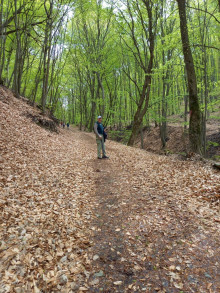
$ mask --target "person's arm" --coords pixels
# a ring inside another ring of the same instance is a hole
[[[94,125],[94,131],[96,135],[100,138],[101,138],[101,137],[98,132],[97,127],[98,126],[96,122]]]

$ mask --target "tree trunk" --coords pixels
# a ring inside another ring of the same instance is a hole
[[[3,16],[3,0],[1,0],[0,9],[0,84],[3,84],[2,75],[4,65],[5,55],[5,50],[6,36],[3,36],[3,30],[2,26]]]
[[[187,119],[188,105],[188,96],[186,95],[184,95],[184,133],[186,133],[187,127]]]
[[[91,102],[92,100],[91,105],[92,105],[91,109],[91,113],[89,127],[89,131],[93,131],[93,129],[95,121],[96,104],[96,99],[98,97],[99,93],[99,82],[97,85],[97,91],[96,98],[95,97],[95,86],[96,84],[95,79],[96,81],[95,75],[96,74],[92,73],[90,85],[91,97]]]
[[[93,101],[92,102],[91,116],[90,121],[89,130],[92,131],[94,126],[95,120],[95,115],[96,107],[96,103],[97,102]]]
[[[140,131],[141,139],[141,149],[144,149],[144,136],[143,129],[143,125],[142,123]]]
[[[203,119],[202,135],[203,139],[203,155],[206,156],[207,143],[206,134],[206,123],[207,117],[208,99],[208,86],[207,69],[207,55],[206,48],[204,48],[204,74],[203,79],[204,77],[205,95],[205,105]]]
[[[140,102],[137,109],[134,117],[134,121],[132,129],[132,132],[128,142],[128,146],[133,146],[137,135],[140,130],[141,125],[143,120],[143,118],[148,108],[148,104],[149,100],[150,92],[151,74],[153,65],[152,66],[149,75],[146,75],[145,82],[142,91],[142,95],[140,100],[144,102]],[[145,101],[145,103],[144,107],[142,110],[142,106]]]
[[[53,0],[51,0],[50,3],[50,8],[49,13],[46,8],[46,4],[44,3],[45,4],[45,8],[47,15],[47,20],[45,32],[44,45],[44,50],[43,73],[43,82],[42,95],[41,100],[42,110],[45,111],[47,95],[48,93],[49,71],[50,67],[51,49],[52,28],[52,24],[53,20],[52,21],[53,5]]]
[[[193,152],[200,153],[201,151],[201,117],[197,89],[197,83],[195,71],[192,54],[189,41],[187,22],[186,15],[186,0],[177,0],[179,11],[180,22],[180,26],[182,42],[184,58],[185,66],[186,66],[187,78],[189,93],[189,102],[190,114],[189,133],[190,147]]]
[[[15,10],[15,19],[16,37],[16,53],[14,67],[14,74],[13,89],[17,98],[19,98],[19,83],[18,85],[19,79],[19,63],[21,51],[20,34],[18,30],[18,25],[17,8],[17,0],[14,0]]]
[[[99,85],[100,89],[101,87],[102,93],[102,104],[103,102],[100,114],[103,116],[104,116],[105,110],[105,94],[104,89],[101,78],[100,77],[100,73],[98,72],[96,72],[97,78]]]
[[[137,135],[140,130],[144,115],[146,114],[148,107],[149,100],[152,76],[153,63],[154,55],[154,39],[155,37],[153,31],[153,15],[152,6],[150,2],[151,1],[144,0],[146,1],[143,1],[146,6],[147,11],[149,20],[148,18],[149,42],[149,46],[150,56],[148,66],[146,71],[145,72],[145,78],[141,93],[140,98],[136,112],[134,117],[134,121],[131,134],[128,142],[128,146],[133,146]]]

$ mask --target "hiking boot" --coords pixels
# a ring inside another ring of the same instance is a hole
[[[106,156],[101,157],[104,159],[108,159],[109,157],[105,155]]]

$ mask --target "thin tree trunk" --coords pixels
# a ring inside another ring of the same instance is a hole
[[[41,52],[41,56],[40,58],[38,70],[35,76],[35,86],[33,90],[32,89],[31,99],[33,104],[34,104],[36,99],[38,87],[41,79],[40,74],[41,76],[41,69],[43,60],[42,59],[43,51]]]
[[[92,74],[91,81],[89,85],[90,86],[91,98],[91,102],[92,100],[91,105],[92,103],[91,114],[89,127],[89,131],[92,131],[94,126],[95,120],[96,103],[95,99],[94,95],[95,97],[95,76],[96,75]]]
[[[21,47],[20,38],[20,34],[18,30],[18,24],[17,7],[17,0],[14,0],[15,10],[15,19],[16,37],[16,54],[14,66],[14,74],[13,89],[17,98],[19,98],[19,83],[18,85],[19,79],[18,81],[19,73],[19,63],[20,57],[21,51],[20,53]]]
[[[143,125],[142,123],[140,131],[141,139],[141,149],[144,149],[144,136],[143,129]]]
[[[45,32],[44,47],[44,52],[43,71],[44,69],[43,76],[43,82],[42,95],[41,100],[42,110],[45,111],[46,102],[48,91],[49,71],[50,67],[51,49],[52,26],[52,19],[53,5],[53,1],[54,0],[50,1],[50,8],[49,13],[46,8],[46,4],[44,5],[47,13],[47,20]]]
[[[105,110],[105,103],[104,105],[105,99],[105,94],[104,89],[101,78],[100,77],[100,73],[98,72],[96,72],[97,78],[99,85],[100,89],[101,87],[102,93],[102,104],[103,102],[102,108],[100,113],[103,117],[104,116]]]
[[[4,65],[5,57],[5,50],[6,36],[3,36],[3,30],[2,26],[3,16],[3,0],[1,0],[0,9],[0,84],[3,84],[2,75]]]
[[[166,127],[167,129],[166,124],[167,109],[166,94],[166,90],[165,75],[164,77],[165,73],[163,70],[162,85],[163,85],[162,102],[162,120],[160,129],[160,133],[162,145],[163,150],[166,146],[166,131],[167,133]],[[165,67],[165,54],[163,49],[163,64]],[[166,76],[167,78],[167,73]]]
[[[153,31],[153,18],[152,5],[151,1],[143,0],[147,10],[149,21],[148,19],[149,40],[149,46],[150,56],[147,71],[146,69],[145,76],[144,85],[143,85],[141,94],[137,109],[134,117],[134,121],[131,134],[128,143],[129,146],[133,146],[137,135],[140,130],[144,115],[145,115],[148,108],[148,106],[150,94],[152,75],[153,64],[154,54],[154,36],[155,38]]]
[[[204,48],[204,77],[205,95],[205,104],[203,124],[203,155],[206,156],[207,147],[206,130],[207,111],[208,103],[208,88],[207,71],[207,55],[206,48]]]
[[[187,119],[188,105],[188,96],[186,95],[184,95],[184,133],[186,133],[187,127]]]
[[[25,43],[23,48],[23,50],[21,45],[19,58],[18,75],[18,90],[19,94],[21,94],[21,90],[22,78],[24,70],[24,65],[25,59],[28,54],[28,47],[27,40],[27,36],[25,36],[26,38]]]

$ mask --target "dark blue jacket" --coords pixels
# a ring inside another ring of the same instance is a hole
[[[103,135],[104,131],[104,128],[102,124],[97,121],[96,124],[97,122],[97,130],[100,135]]]

